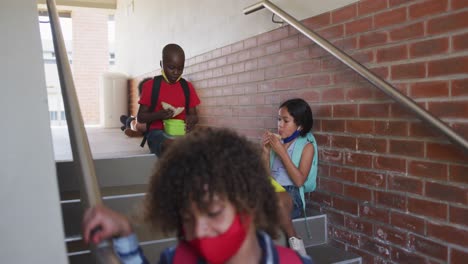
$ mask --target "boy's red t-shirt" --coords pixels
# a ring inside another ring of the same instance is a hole
[[[165,102],[175,107],[185,107],[185,96],[180,82],[173,84],[168,83],[163,80],[161,84],[158,100],[154,112],[157,112],[163,109],[161,103]],[[150,107],[151,105],[151,100],[153,84],[153,80],[149,80],[143,84],[142,92],[138,103],[145,106]],[[193,86],[189,81],[188,84],[190,96],[189,108],[193,108],[200,104],[200,100]],[[156,129],[160,130],[165,129],[162,120],[157,120],[151,123],[150,130]],[[186,114],[185,109],[181,113],[173,118],[178,119],[185,120]]]

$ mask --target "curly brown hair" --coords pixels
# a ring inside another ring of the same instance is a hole
[[[207,209],[207,193],[210,201],[215,194],[226,199],[233,204],[238,213],[246,213],[253,216],[255,227],[266,232],[276,239],[279,222],[277,210],[277,198],[269,178],[268,170],[262,160],[260,148],[252,142],[228,129],[199,128],[186,136],[175,141],[167,150],[158,162],[150,182],[149,189],[145,202],[145,213],[144,217],[151,225],[167,234],[176,232],[180,238],[182,223],[181,213],[189,209],[192,201],[203,211]]]

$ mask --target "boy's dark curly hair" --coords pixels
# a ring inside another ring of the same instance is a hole
[[[144,217],[153,227],[158,228],[166,234],[176,233],[180,236],[182,224],[181,212],[188,210],[191,202],[195,202],[200,210],[207,210],[206,197],[212,198],[214,194],[225,198],[234,205],[238,213],[246,213],[253,216],[255,227],[266,232],[275,238],[278,230],[277,199],[266,168],[261,156],[261,152],[257,145],[227,129],[199,128],[186,136],[175,141],[157,163],[155,172],[152,176],[145,204],[145,213]]]

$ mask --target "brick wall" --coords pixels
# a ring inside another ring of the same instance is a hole
[[[202,101],[199,111],[202,126],[231,127],[257,141],[265,129],[276,128],[277,106],[284,100],[295,97],[305,98],[312,107],[315,119],[314,132],[318,140],[320,157],[318,190],[308,197],[309,205],[326,213],[329,218],[329,236],[333,244],[363,256],[365,263],[466,263],[468,256],[468,155],[447,141],[442,135],[426,125],[311,42],[288,26],[188,59],[186,66],[186,77],[193,82]],[[444,121],[464,137],[468,137],[468,0],[372,0],[358,2],[340,9],[305,20],[305,24],[325,37]],[[133,114],[137,108],[135,95],[131,98]],[[133,90],[137,81],[155,72],[134,79]]]
[[[85,8],[73,8],[72,13],[73,37],[73,53],[72,57],[73,61],[72,65],[74,80],[79,100],[80,106],[85,124],[99,124],[100,113],[99,112],[99,91],[101,74],[108,70],[109,64],[107,26],[109,11],[101,9]]]

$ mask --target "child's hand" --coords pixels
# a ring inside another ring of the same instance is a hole
[[[281,141],[278,136],[272,133],[268,133],[268,142],[271,148],[275,153],[280,154],[285,150],[283,143]]]
[[[101,205],[95,207],[87,209],[84,215],[82,225],[83,238],[85,243],[90,243],[98,244],[102,241],[114,237],[122,237],[130,235],[133,232],[129,221],[125,216],[118,213]]]
[[[186,118],[186,131],[187,133],[191,131],[195,126],[198,121],[198,117],[195,115],[187,115]]]
[[[163,110],[158,111],[158,116],[160,120],[164,120],[169,119],[173,117],[174,113],[171,109],[166,109],[168,110],[161,109]]]

